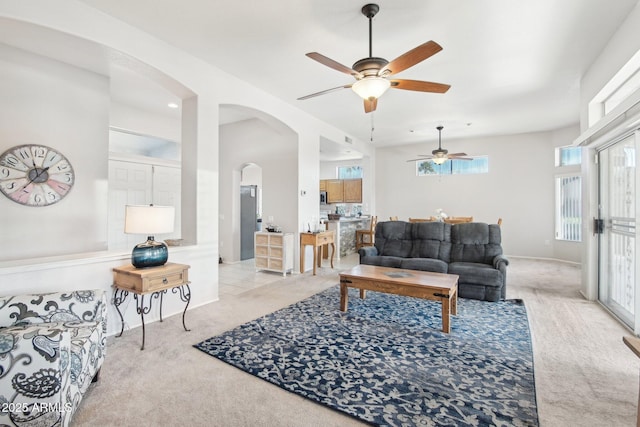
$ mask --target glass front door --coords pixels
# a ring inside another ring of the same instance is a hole
[[[638,176],[636,169],[637,135],[632,134],[599,152],[599,200],[600,218],[604,225],[599,244],[599,300],[620,319],[631,328],[636,329],[636,294],[639,263],[637,262],[638,246],[636,219],[637,206]]]

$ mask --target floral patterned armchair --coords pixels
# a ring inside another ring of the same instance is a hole
[[[68,426],[73,415],[90,383],[96,380],[105,355],[107,299],[103,290],[85,290],[65,293],[54,293],[0,297],[0,426]]]

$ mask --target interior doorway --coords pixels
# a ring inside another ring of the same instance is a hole
[[[254,258],[254,240],[255,232],[261,230],[262,202],[261,194],[262,182],[262,169],[258,166],[254,164],[246,164],[241,171],[240,202],[240,260],[245,260]]]

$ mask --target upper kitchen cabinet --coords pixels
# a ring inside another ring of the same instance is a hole
[[[328,204],[335,203],[340,203],[344,201],[344,191],[343,180],[326,180],[327,202]]]
[[[347,203],[362,203],[362,179],[344,179],[343,182],[343,201]]]
[[[323,180],[325,179],[321,180],[320,181],[320,186],[319,190],[322,191],[327,191],[327,180]]]

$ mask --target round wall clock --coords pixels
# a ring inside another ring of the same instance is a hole
[[[71,189],[74,183],[74,171],[69,161],[59,152],[44,145],[20,145],[9,149],[0,156],[0,191],[6,196],[15,202],[29,206],[45,206],[53,204],[65,197]]]

